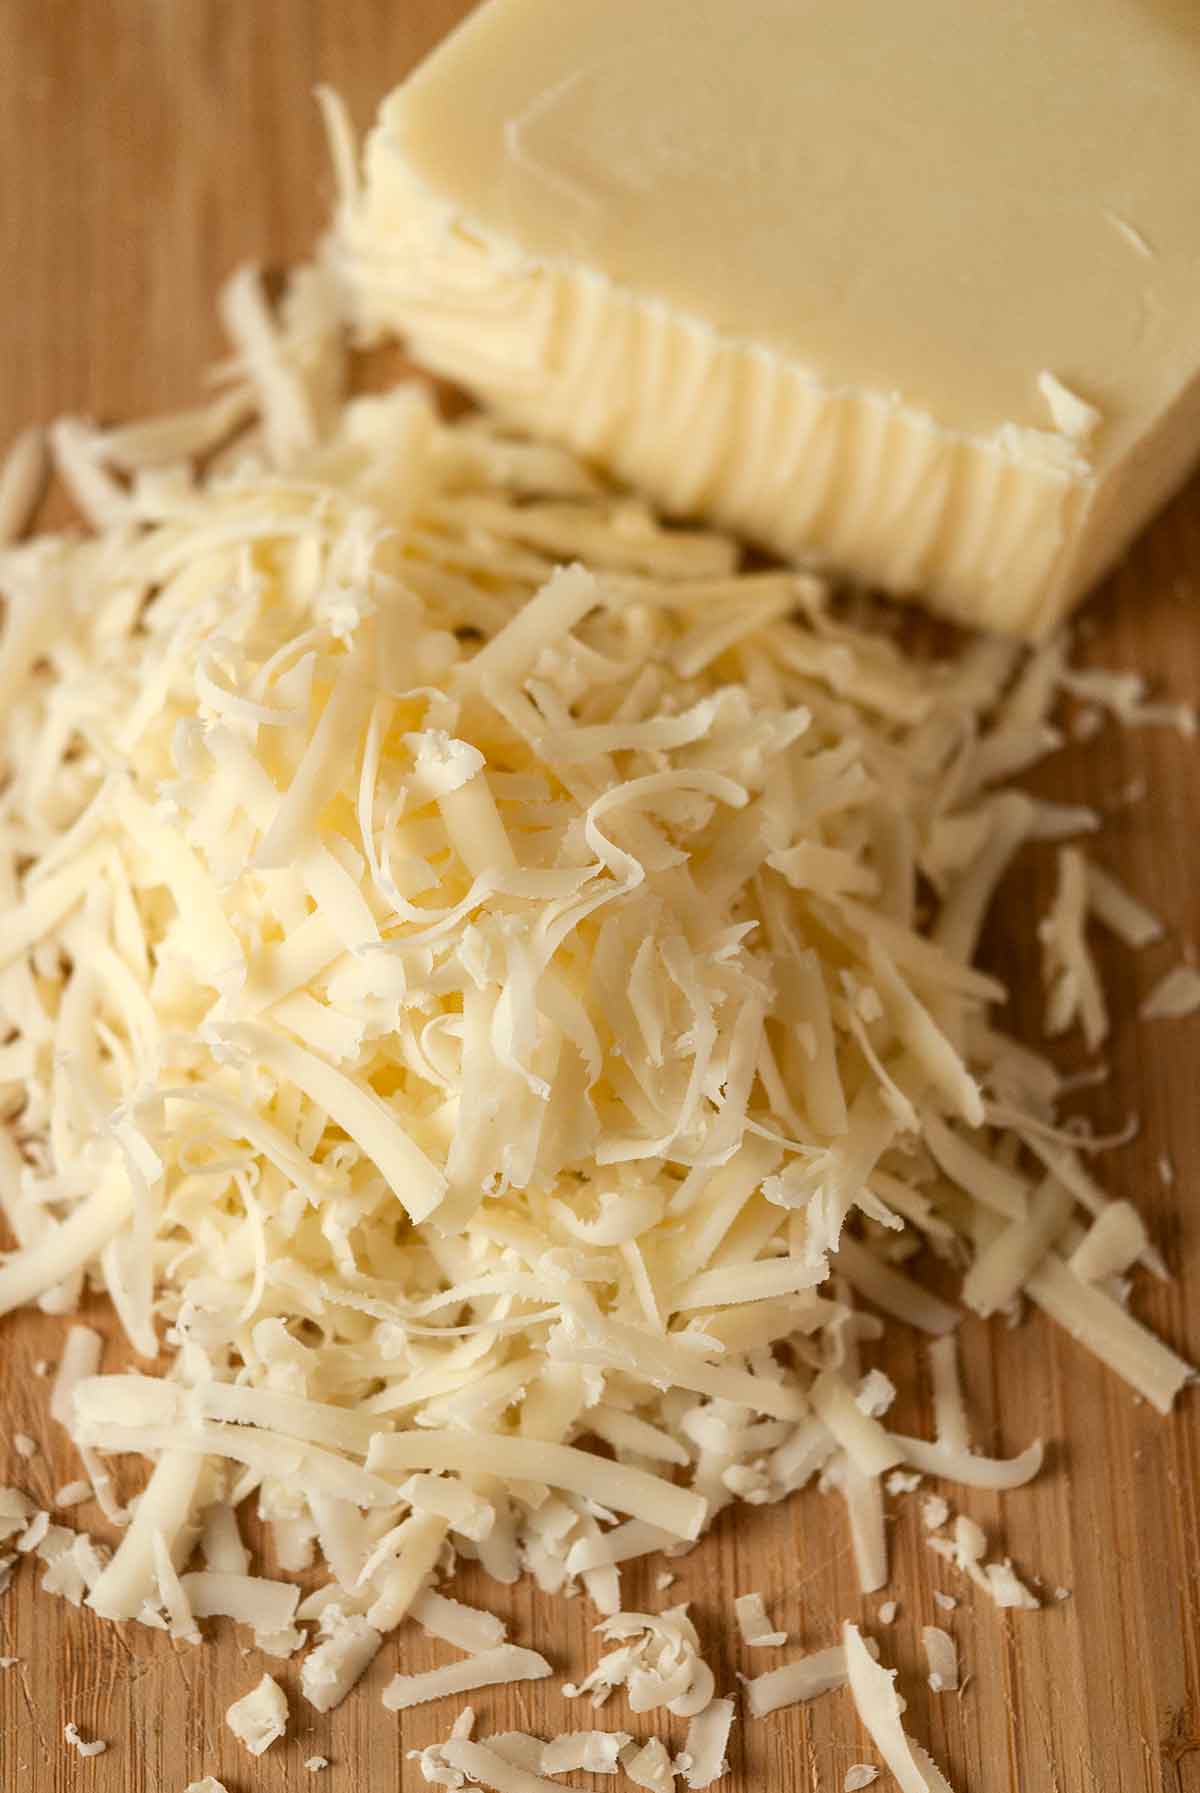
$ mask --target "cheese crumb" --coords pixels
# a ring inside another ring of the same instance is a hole
[[[647,1790],[651,1793],[671,1793],[675,1783],[675,1777],[666,1747],[659,1738],[652,1738],[635,1753],[626,1756],[623,1765],[625,1775],[637,1786]]]
[[[1003,1608],[1020,1608],[1028,1610],[1038,1610],[1040,1603],[1036,1596],[1016,1575],[1009,1560],[1005,1558],[1004,1562],[986,1564],[985,1573],[989,1590],[996,1605]]]
[[[106,1742],[100,1739],[86,1740],[80,1734],[74,1721],[67,1723],[64,1728],[64,1738],[75,1750],[80,1757],[87,1758],[97,1756],[105,1752],[108,1746]]]
[[[913,1492],[919,1487],[923,1479],[921,1473],[913,1471],[894,1470],[887,1476],[885,1485],[889,1494],[898,1495]]]
[[[264,1674],[259,1683],[249,1692],[227,1709],[226,1722],[229,1728],[253,1756],[261,1755],[278,1739],[285,1734],[288,1718],[287,1699],[282,1689],[268,1674]]]
[[[843,1793],[861,1793],[861,1790],[871,1785],[878,1777],[879,1771],[876,1766],[867,1764],[853,1764],[847,1771],[843,1781]]]
[[[316,1711],[327,1712],[339,1705],[360,1678],[380,1648],[383,1636],[364,1617],[344,1614],[332,1607],[322,1621],[329,1633],[323,1642],[309,1650],[301,1665],[300,1679],[303,1696]]]
[[[959,1685],[959,1673],[957,1647],[952,1636],[942,1628],[934,1626],[925,1626],[922,1630],[922,1642],[929,1670],[928,1683],[933,1692],[956,1691]]]

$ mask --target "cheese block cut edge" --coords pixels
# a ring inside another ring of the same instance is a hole
[[[366,145],[364,190],[342,210],[336,245],[357,323],[368,336],[396,331],[420,363],[463,386],[520,427],[560,440],[645,492],[671,516],[711,518],[784,558],[845,574],[970,626],[1035,638],[1045,635],[1112,564],[1189,471],[1182,445],[1200,436],[1200,385],[1188,387],[1128,456],[1098,475],[1081,443],[1066,433],[1008,424],[985,436],[947,430],[931,417],[880,392],[827,385],[799,364],[626,288],[599,270],[530,253],[436,193],[405,159],[398,142],[404,88],[387,99]]]

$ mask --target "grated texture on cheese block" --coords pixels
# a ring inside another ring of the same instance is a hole
[[[1015,1488],[1039,1469],[1040,1444],[1004,1461],[972,1453],[952,1344],[958,1309],[921,1285],[922,1248],[965,1268],[965,1302],[989,1312],[1023,1292],[1165,1410],[1191,1374],[1097,1280],[1128,1251],[1132,1227],[1096,1186],[1056,1111],[1064,1087],[1049,1064],[996,1030],[1004,986],[972,963],[988,903],[1022,842],[1064,839],[1078,824],[1001,785],[1057,741],[1047,709],[1070,678],[1060,642],[1028,662],[984,640],[945,662],[904,653],[874,613],[843,613],[808,574],[749,570],[727,536],[668,526],[568,456],[475,415],[447,424],[419,385],[348,399],[341,325],[325,274],[302,269],[275,310],[253,271],[237,275],[223,304],[237,352],[225,392],[202,411],[122,430],[56,425],[52,453],[88,529],[0,545],[0,769],[1,1208],[16,1248],[0,1264],[0,1312],[32,1302],[71,1314],[88,1283],[104,1288],[144,1373],[100,1376],[100,1335],[70,1327],[51,1399],[120,1542],[112,1557],[64,1542],[46,1577],[100,1614],[193,1634],[215,1612],[249,1623],[260,1648],[287,1656],[322,1622],[299,1672],[305,1698],[327,1711],[407,1617],[470,1657],[388,1687],[393,1708],[551,1669],[430,1585],[467,1553],[496,1577],[591,1595],[614,1646],[577,1692],[626,1687],[635,1712],[663,1706],[698,1725],[694,1762],[716,1760],[724,1712],[686,1611],[624,1613],[621,1564],[695,1539],[726,1504],[780,1500],[818,1476],[844,1497],[862,1586],[887,1580],[882,1474]],[[1045,941],[1055,1024],[1103,1028],[1083,932],[1089,912],[1135,942],[1151,921],[1067,846]],[[883,1330],[877,1313],[934,1339],[935,1442],[886,1430],[892,1384],[857,1372],[855,1341]],[[254,1496],[289,1574],[319,1558],[330,1580],[307,1598],[252,1573],[236,1510]],[[771,1710],[845,1678],[840,1647],[749,1682],[751,1710]],[[49,1515],[1,1491],[0,1530],[26,1555],[50,1535]],[[267,1676],[234,1710],[249,1747],[287,1720]],[[135,1509],[116,1505],[106,1453],[153,1465]],[[0,478],[10,520],[34,490],[29,446]],[[673,1776],[649,1744],[634,1757],[649,1786]],[[1004,1565],[976,1566],[998,1601],[1013,1593]],[[755,1643],[786,1641],[746,1608]]]

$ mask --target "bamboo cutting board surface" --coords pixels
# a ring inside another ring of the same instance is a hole
[[[730,1631],[732,1595],[757,1588],[798,1652],[833,1642],[846,1615],[870,1626],[910,1701],[908,1721],[962,1793],[1193,1793],[1200,1788],[1200,1397],[1186,1394],[1174,1419],[1161,1420],[1039,1316],[1015,1330],[970,1321],[961,1329],[966,1379],[978,1446],[1007,1454],[1039,1435],[1053,1442],[1043,1476],[1026,1491],[958,1500],[1048,1594],[1043,1612],[999,1614],[928,1553],[914,1496],[889,1503],[895,1624],[878,1624],[880,1600],[857,1595],[840,1505],[809,1492],[780,1507],[727,1512],[704,1545],[679,1562],[670,1600],[689,1599],[722,1692],[788,1654],[740,1649]],[[305,255],[331,196],[312,91],[323,80],[343,91],[361,128],[380,97],[466,8],[454,0],[0,0],[0,442],[23,423],[73,409],[104,419],[151,413],[195,398],[204,367],[222,352],[213,308],[216,285],[242,259],[276,267]],[[223,1621],[199,1650],[134,1625],[118,1630],[35,1592],[38,1576],[26,1565],[0,1603],[0,1652],[19,1660],[0,1676],[0,1790],[182,1793],[188,1782],[213,1773],[234,1793],[414,1789],[424,1784],[405,1753],[446,1734],[456,1702],[388,1715],[378,1694],[398,1662],[420,1669],[451,1654],[408,1630],[387,1645],[360,1689],[332,1716],[316,1716],[297,1696],[297,1665],[263,1660]],[[1067,750],[1039,777],[1043,790],[1111,812],[1097,852],[1171,923],[1172,940],[1140,954],[1097,943],[1115,1014],[1111,1080],[1078,1101],[1105,1131],[1140,1113],[1138,1138],[1101,1161],[1108,1189],[1137,1200],[1176,1274],[1170,1285],[1138,1286],[1135,1309],[1179,1350],[1200,1360],[1200,1268],[1193,1197],[1200,1168],[1200,1020],[1137,1025],[1135,1004],[1200,929],[1200,768],[1197,745],[1161,732],[1106,730],[1096,743]],[[1200,698],[1200,482],[1157,523],[1088,613],[1088,658],[1145,672],[1174,697]],[[844,1693],[734,1730],[727,1793],[838,1792],[850,1764],[877,1759]],[[62,1323],[23,1313],[0,1326],[0,1475],[44,1502],[79,1471],[56,1441],[37,1364],[57,1359]],[[594,1613],[583,1598],[564,1603],[467,1579],[465,1595],[506,1614],[514,1640],[542,1649],[569,1677],[595,1660]],[[1039,1007],[1034,922],[1052,887],[1052,854],[1047,849],[1005,889],[989,952],[1019,993],[1012,1023],[1033,1031]],[[224,1710],[268,1668],[293,1695],[289,1737],[255,1762],[224,1728]],[[591,1723],[590,1711],[562,1699],[555,1683],[475,1695],[482,1728],[552,1731]],[[919,1627],[940,1621],[956,1635],[969,1684],[962,1697],[927,1691]],[[901,1389],[900,1424],[928,1425],[924,1363],[903,1338],[885,1360]],[[655,1608],[654,1565],[625,1573],[625,1605]],[[84,1762],[62,1740],[70,1720],[110,1748]],[[647,1732],[614,1698],[599,1722]],[[42,1452],[25,1464],[9,1443],[18,1430],[34,1436]],[[934,1606],[935,1585],[960,1597],[952,1616]],[[101,1532],[94,1508],[62,1517]],[[332,1765],[314,1780],[302,1764],[317,1753]],[[1158,1174],[1161,1158],[1175,1167],[1173,1189]]]

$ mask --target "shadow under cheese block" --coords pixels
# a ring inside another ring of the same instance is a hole
[[[968,623],[1036,637],[1051,627],[1101,575],[1184,477],[1200,445],[1200,7],[1190,0],[557,0],[489,0],[385,102],[367,149],[365,190],[342,206],[340,242],[361,324],[401,332],[415,355],[529,429],[570,443],[681,516],[709,516],[779,553],[870,582]]]

